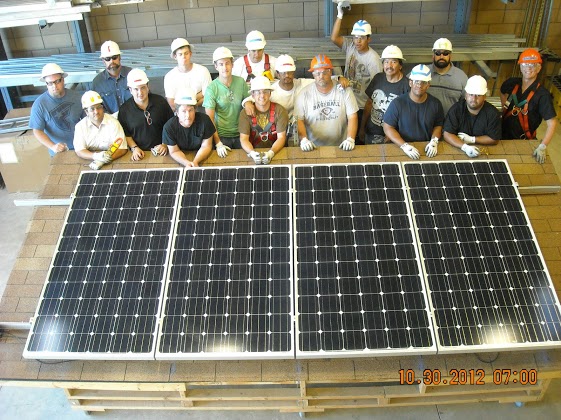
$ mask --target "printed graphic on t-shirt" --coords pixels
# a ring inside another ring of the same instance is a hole
[[[320,110],[320,120],[326,121],[330,120],[334,120],[339,117],[338,113],[334,108],[340,108],[341,106],[339,100],[333,100],[329,101],[322,101],[315,104],[313,108],[315,110]]]
[[[371,122],[376,125],[382,126],[383,116],[390,104],[398,95],[391,93],[387,96],[381,89],[375,89],[371,97],[373,102],[371,114]]]
[[[71,113],[70,110],[72,107],[72,103],[68,102],[65,102],[52,109],[50,113],[52,117],[55,124],[60,130],[67,131],[71,130],[73,125],[70,120]]]

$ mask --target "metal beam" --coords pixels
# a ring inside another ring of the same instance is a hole
[[[468,28],[469,24],[472,6],[472,0],[458,0],[457,4],[454,28],[454,33],[467,33]]]
[[[76,41],[77,53],[90,53],[92,52],[87,30],[84,20],[77,20],[72,22],[72,27],[75,35]]]

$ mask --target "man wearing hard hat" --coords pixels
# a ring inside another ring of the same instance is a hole
[[[211,154],[213,146],[213,137],[216,131],[214,125],[206,113],[196,112],[197,95],[193,89],[189,88],[182,88],[176,92],[174,102],[176,115],[169,120],[164,126],[163,131],[163,143],[168,146],[170,156],[178,163],[186,167],[198,167]],[[195,156],[191,162],[186,156],[183,151],[196,151]]]
[[[465,101],[461,100],[452,106],[447,114],[443,128],[444,132],[443,136],[446,142],[460,149],[468,156],[472,158],[477,157],[481,150],[475,145],[496,145],[501,138],[501,117],[496,107],[486,101],[487,89],[487,82],[482,76],[476,75],[468,79],[465,88]]]
[[[239,125],[240,139],[242,147],[254,161],[257,164],[269,164],[273,158],[284,146],[286,142],[286,134],[288,122],[288,115],[285,109],[279,104],[271,102],[271,97],[272,87],[268,78],[264,76],[258,76],[251,80],[251,84],[250,91],[255,104],[256,111],[254,116],[248,116],[244,109],[241,111],[239,117]],[[264,152],[257,151],[270,149]]]
[[[402,71],[404,59],[401,49],[395,45],[390,45],[383,50],[382,55],[383,73],[376,74],[368,86],[365,92],[368,98],[364,109],[364,113],[360,123],[359,137],[363,137],[364,144],[379,144],[384,143],[386,139],[383,128],[383,116],[389,105],[394,99],[401,95],[409,92],[409,81]]]
[[[439,100],[442,104],[445,116],[454,103],[458,102],[464,96],[464,88],[467,82],[468,76],[459,68],[454,66],[452,62],[452,43],[446,38],[441,38],[436,40],[433,46],[433,62],[430,66],[432,79],[431,82],[431,94]]]
[[[191,46],[187,40],[183,38],[176,38],[171,45],[171,52],[170,57],[176,60],[177,66],[168,72],[164,78],[164,88],[166,98],[172,109],[175,109],[175,105],[174,100],[176,92],[184,88],[190,88],[196,92],[197,100],[197,106],[201,106],[204,98],[204,92],[212,80],[210,73],[207,68],[201,65],[191,62],[192,53]]]
[[[132,97],[121,106],[118,117],[126,136],[127,143],[132,153],[131,160],[136,161],[141,160],[144,156],[144,151],[152,151],[153,154],[162,156],[167,154],[167,146],[162,143],[162,131],[165,124],[174,114],[166,100],[162,96],[151,93],[148,85],[149,79],[143,70],[136,68],[130,71],[127,77],[127,81]]]
[[[264,75],[272,81],[274,79],[276,58],[264,52],[266,41],[264,35],[259,31],[255,30],[248,33],[246,37],[246,46],[249,53],[237,59],[234,63],[232,71],[233,75],[241,77],[249,84],[252,78],[257,76]]]
[[[218,47],[213,54],[213,60],[215,67],[218,72],[218,77],[211,82],[205,92],[203,105],[206,113],[216,126],[217,132],[214,138],[217,154],[222,158],[226,157],[232,148],[239,149],[241,148],[238,126],[239,114],[242,108],[242,101],[249,96],[249,89],[245,80],[238,76],[232,75],[233,60],[233,56],[230,50],[224,47]]]
[[[536,139],[536,130],[544,119],[547,125],[545,133],[540,143],[534,151],[533,155],[537,162],[544,163],[546,159],[546,148],[554,135],[557,124],[557,116],[554,108],[551,94],[541,84],[538,79],[538,75],[541,69],[542,61],[541,53],[533,48],[529,48],[522,52],[518,61],[522,77],[508,79],[501,85],[501,101],[503,108],[502,139]]]
[[[64,72],[60,66],[54,63],[48,63],[42,69],[40,81],[46,83],[47,91],[40,95],[32,104],[29,126],[40,143],[47,147],[51,156],[69,149],[73,149],[74,128],[82,116],[81,99],[81,93],[70,89],[65,89],[65,78],[69,75]]]
[[[78,156],[84,159],[93,161],[89,167],[96,170],[127,153],[127,145],[122,127],[118,120],[111,115],[104,112],[104,107],[101,96],[96,91],[88,91],[82,96],[81,103],[86,115],[76,126],[73,141],[75,151]],[[114,150],[111,149],[113,145],[116,145]]]
[[[380,57],[369,45],[370,38],[372,33],[371,25],[366,20],[359,20],[353,26],[351,33],[352,37],[344,37],[340,35],[340,31],[343,15],[343,2],[339,1],[337,7],[338,14],[332,29],[331,40],[336,46],[342,49],[346,56],[345,64],[344,77],[339,78],[339,82],[344,88],[351,86],[359,108],[358,117],[360,122],[366,102],[368,98],[365,91],[375,74],[382,72],[383,67]]]
[[[121,65],[121,52],[117,43],[109,40],[103,43],[100,50],[100,57],[106,69],[97,75],[92,82],[92,89],[100,94],[107,112],[113,114],[117,112],[122,104],[132,97],[127,85],[127,76],[132,68]]]
[[[319,146],[337,146],[346,151],[354,150],[358,124],[357,112],[358,108],[353,92],[350,88],[339,90],[331,78],[333,67],[330,58],[320,53],[312,59],[309,71],[313,73],[314,83],[307,86],[302,90],[296,99],[294,113],[298,121],[298,133],[300,140],[300,146],[303,151],[308,152]]]
[[[436,157],[438,142],[441,136],[444,119],[444,115],[441,102],[427,92],[430,85],[431,77],[431,69],[422,63],[413,68],[409,76],[410,92],[400,96],[391,102],[383,118],[383,126],[385,134],[393,143],[400,147],[405,154],[412,159],[419,159],[420,155],[419,150],[408,142],[414,142],[429,141],[425,148],[426,157]]]

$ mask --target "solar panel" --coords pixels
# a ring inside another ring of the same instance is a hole
[[[291,210],[291,189],[290,166],[272,166],[268,167],[204,168],[186,171],[175,234],[163,315],[156,359],[203,359],[284,358],[293,357]]]
[[[161,303],[172,229],[179,192],[181,170],[159,170],[82,172],[55,253],[26,345],[24,357],[35,358],[84,359],[144,359],[153,358],[158,316]]]
[[[404,167],[433,312],[439,352],[460,352],[494,350],[516,350],[559,345],[561,340],[561,314],[559,302],[529,221],[506,161],[405,163]]]
[[[435,353],[436,348],[413,230],[400,165],[394,164],[379,164],[295,166],[295,234],[296,278],[297,357],[360,356]]]

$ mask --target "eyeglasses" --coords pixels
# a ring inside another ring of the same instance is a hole
[[[420,86],[424,86],[428,85],[428,82],[426,81],[417,80],[413,80],[411,81],[413,85]]]
[[[321,71],[314,71],[313,74],[316,77],[324,76],[325,75],[329,75],[331,74],[331,70],[323,70]]]
[[[235,98],[234,93],[232,90],[229,90],[228,97],[229,101],[232,102],[233,102]]]
[[[363,35],[363,36],[356,35],[358,36],[354,36],[354,38],[353,36],[354,40],[366,40],[367,38],[368,37]]]
[[[95,111],[103,108],[103,106],[102,104],[99,104],[88,107],[87,110],[89,112],[95,112]]]
[[[60,78],[50,82],[48,81],[47,80],[46,85],[50,87],[51,86],[60,84],[62,82],[63,78],[62,77]]]
[[[435,56],[442,56],[446,57],[450,55],[452,53],[448,51],[435,50],[434,53]]]
[[[533,69],[538,67],[539,64],[537,63],[522,63],[521,66],[523,68]]]
[[[253,90],[251,93],[257,96],[262,95],[266,96],[271,94],[271,90],[267,89],[262,89],[260,90]]]
[[[110,57],[103,57],[103,60],[107,62],[111,61],[112,60],[116,60],[121,57],[120,56],[120,55],[114,55]]]
[[[152,121],[150,113],[146,110],[144,110],[144,115],[146,119],[147,123],[149,126],[152,125]]]

